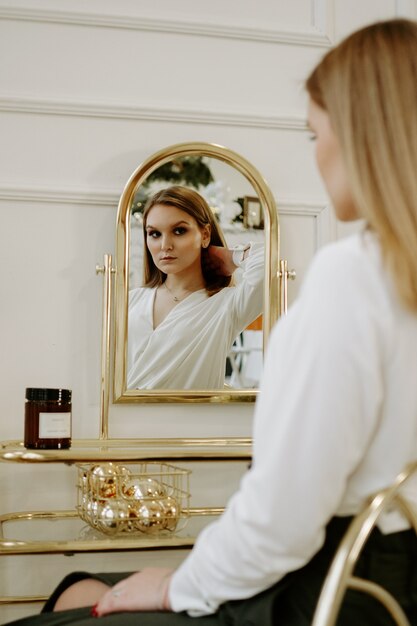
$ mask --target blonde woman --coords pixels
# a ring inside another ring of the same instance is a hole
[[[254,427],[254,461],[222,517],[202,532],[193,550],[176,571],[148,569],[126,577],[72,575],[46,605],[49,613],[31,619],[33,624],[91,624],[90,609],[67,610],[96,603],[91,612],[101,624],[191,626],[194,616],[198,625],[308,626],[311,622],[320,588],[337,545],[353,515],[362,508],[369,495],[390,484],[405,465],[417,456],[417,23],[401,20],[372,25],[353,34],[325,56],[306,82],[310,100],[308,119],[315,140],[317,164],[339,219],[347,221],[362,217],[366,225],[360,233],[323,248],[314,260],[298,300],[285,319],[277,323],[270,340]],[[373,532],[359,564],[359,574],[383,584],[398,597],[412,624],[417,624],[417,541],[403,519],[388,515]],[[392,623],[384,609],[367,595],[349,591],[338,625],[362,624],[379,626]],[[409,494],[417,500],[417,489],[414,483]]]

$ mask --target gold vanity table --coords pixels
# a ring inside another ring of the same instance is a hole
[[[16,512],[0,515],[0,556],[14,555],[67,554],[93,552],[139,551],[165,549],[188,549],[193,545],[196,536],[209,516],[219,515],[224,510],[220,507],[206,507],[204,508],[191,508],[186,512],[190,516],[187,525],[181,530],[169,535],[126,535],[122,537],[111,537],[83,534],[82,529],[85,525],[79,517],[76,510],[38,511]],[[251,441],[245,438],[217,439],[140,439],[74,440],[71,448],[67,450],[26,450],[19,441],[8,441],[0,442],[0,462],[32,465],[57,463],[71,465],[82,463],[98,463],[111,460],[126,463],[158,461],[169,462],[201,462],[210,461],[233,462],[248,462],[251,457]],[[48,539],[37,538],[24,539],[24,531],[18,531],[19,538],[9,536],[7,528],[10,524],[27,527],[28,522],[33,526],[43,522],[48,522]],[[45,601],[46,597],[22,596],[0,597],[0,605],[16,603]],[[55,538],[51,524],[66,527],[58,533],[60,538]]]

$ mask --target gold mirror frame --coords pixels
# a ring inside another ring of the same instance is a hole
[[[223,146],[201,142],[193,142],[172,145],[155,153],[141,164],[132,174],[123,191],[118,206],[116,231],[115,304],[113,394],[113,403],[138,403],[215,402],[219,403],[236,402],[255,402],[257,390],[230,389],[208,390],[149,390],[127,389],[126,382],[128,301],[130,237],[130,210],[135,192],[152,172],[174,158],[193,156],[204,156],[218,159],[238,170],[252,185],[259,199],[264,212],[265,257],[263,344],[265,348],[271,328],[278,317],[280,310],[279,267],[279,227],[276,203],[271,191],[258,170],[248,161],[237,153]]]

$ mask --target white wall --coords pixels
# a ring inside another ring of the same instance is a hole
[[[247,157],[264,175],[277,198],[282,226],[282,254],[298,272],[298,282],[290,287],[294,298],[309,260],[319,246],[343,234],[333,218],[315,168],[305,125],[304,79],[316,61],[333,42],[364,23],[397,15],[417,17],[417,0],[257,0],[212,0],[208,2],[158,0],[0,0],[0,187],[1,347],[0,376],[2,381],[0,439],[22,439],[24,394],[26,386],[68,387],[73,390],[73,430],[76,438],[98,435],[101,280],[95,276],[95,266],[105,252],[114,252],[114,231],[117,200],[129,175],[143,159],[164,146],[185,141],[205,141],[223,144]],[[249,435],[253,406],[179,405],[111,406],[111,433],[127,432],[138,436]],[[66,467],[23,467],[4,464],[0,469],[1,511],[73,507],[75,503],[74,474]],[[138,556],[99,555],[80,557],[3,557],[0,561],[0,593],[47,593],[61,573],[79,567],[134,568],[144,563]],[[235,488],[241,468],[227,466],[221,468],[225,493],[214,491],[209,479],[218,468],[212,468],[194,489],[215,501]],[[1,623],[32,611],[34,607],[8,607],[0,610]],[[160,553],[145,558],[159,563],[165,556]]]

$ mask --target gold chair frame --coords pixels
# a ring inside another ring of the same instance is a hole
[[[354,576],[353,572],[361,551],[382,513],[397,508],[409,522],[417,534],[417,514],[410,503],[400,492],[404,484],[412,476],[417,473],[417,461],[407,466],[390,487],[377,493],[363,511],[356,516],[351,523],[337,551],[325,580],[316,609],[312,626],[334,626],[346,592],[350,588],[373,596],[384,606],[398,626],[411,626],[403,610],[395,598],[382,587],[374,582]]]

